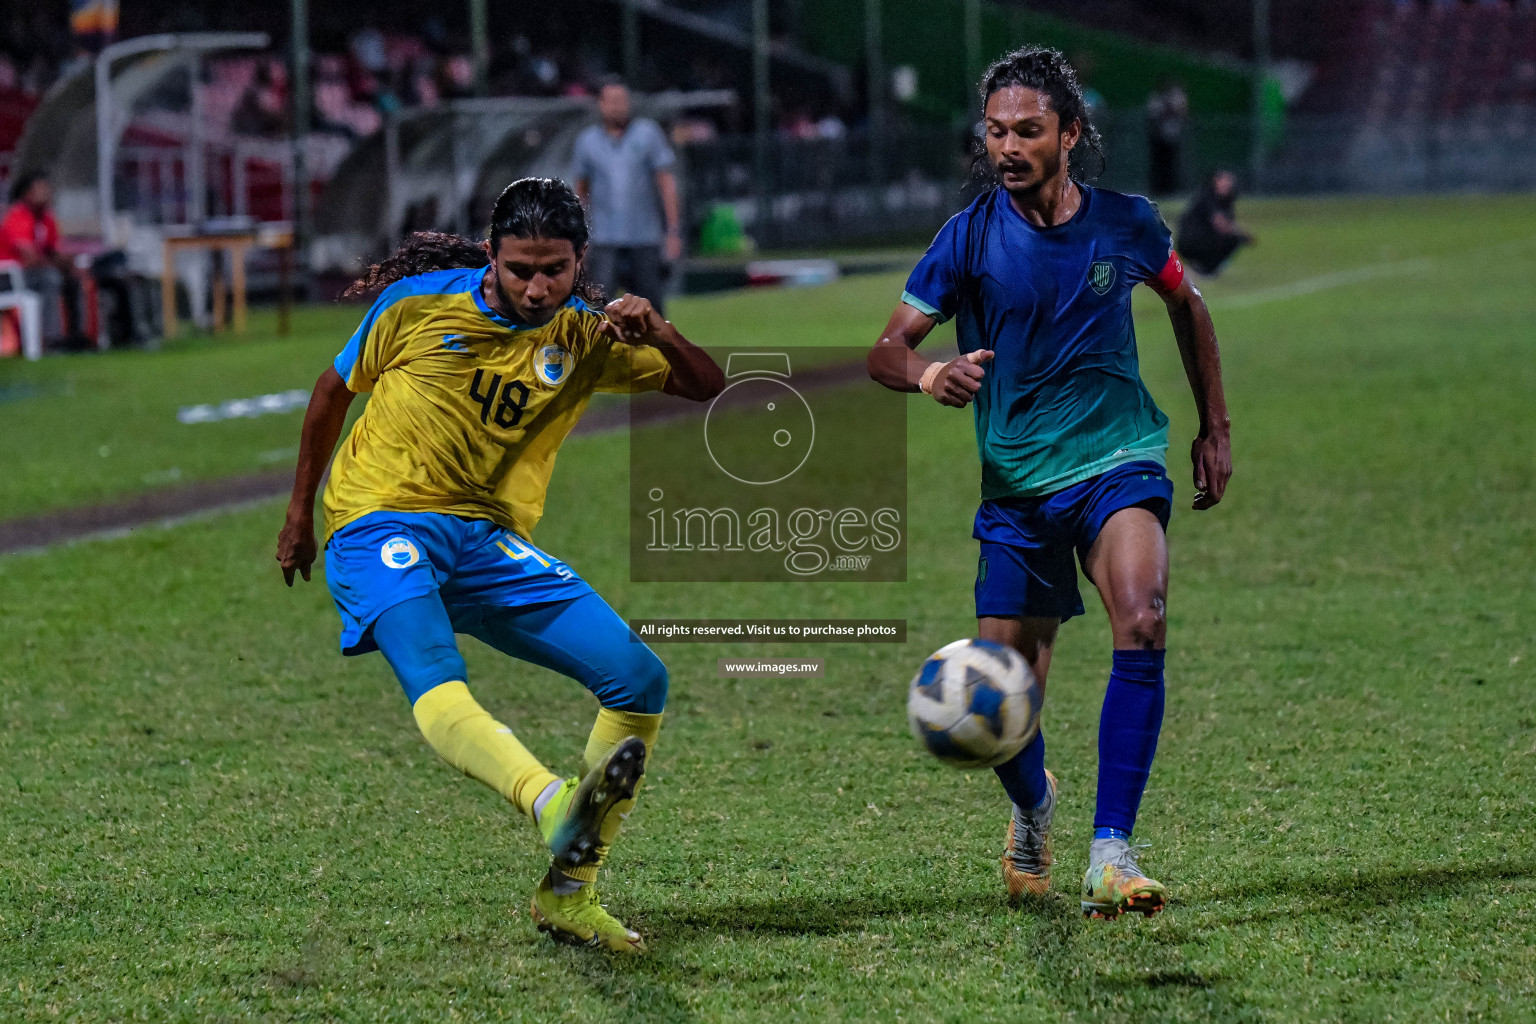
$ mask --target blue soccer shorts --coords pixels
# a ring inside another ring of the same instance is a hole
[[[1073,555],[1086,566],[1087,556],[1109,516],[1127,507],[1146,507],[1155,514],[1165,530],[1171,515],[1173,487],[1163,467],[1151,461],[1129,463],[1050,495],[1030,498],[989,499],[982,502],[975,517],[973,537],[981,543],[975,590],[977,617],[1039,617],[1066,620],[1084,613]]]
[[[377,512],[348,524],[332,536],[325,551],[327,583],[342,621],[340,644],[344,655],[358,655],[382,649],[411,701],[441,682],[466,679],[454,639],[455,632],[471,635],[508,655],[558,671],[582,682],[606,707],[658,714],[665,699],[668,676],[662,663],[600,596],[565,563],[490,521],[433,513]]]

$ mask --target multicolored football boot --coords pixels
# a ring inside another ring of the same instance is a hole
[[[567,894],[557,894],[552,870],[541,881],[531,902],[530,916],[540,931],[549,934],[554,940],[567,944],[606,949],[621,953],[642,953],[647,950],[640,935],[612,916],[600,903],[595,884],[584,884]]]
[[[1083,881],[1081,907],[1085,917],[1113,919],[1127,912],[1141,913],[1148,918],[1163,909],[1167,891],[1163,884],[1144,875],[1136,863],[1136,850],[1144,847],[1133,848],[1124,839],[1095,839],[1090,849],[1090,865]]]
[[[579,780],[566,779],[538,814],[538,826],[552,854],[556,868],[570,869],[599,862],[604,848],[602,841],[603,824],[617,806],[633,799],[644,773],[646,757],[645,742],[637,737],[628,737],[613,748],[604,760]]]
[[[1001,859],[1003,877],[1008,890],[1010,901],[1018,902],[1026,893],[1036,898],[1044,897],[1048,891],[1052,858],[1049,839],[1049,833],[1057,801],[1057,782],[1055,776],[1047,769],[1048,794],[1044,802],[1033,810],[1025,811],[1015,804],[1007,830],[1005,851]]]

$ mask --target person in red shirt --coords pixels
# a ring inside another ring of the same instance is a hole
[[[0,223],[0,260],[9,260],[22,264],[27,288],[39,294],[43,301],[43,331],[45,341],[65,340],[72,348],[83,344],[81,293],[79,275],[71,260],[58,250],[59,233],[57,223],[51,209],[52,189],[46,172],[31,171],[19,175],[11,188],[11,205]]]

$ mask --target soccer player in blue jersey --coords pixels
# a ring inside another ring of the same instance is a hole
[[[1214,327],[1200,294],[1185,277],[1164,222],[1148,199],[1091,187],[1082,180],[1080,156],[1100,149],[1072,66],[1055,50],[1026,47],[991,65],[982,81],[986,155],[998,183],[945,225],[910,276],[901,301],[868,359],[872,378],[894,390],[923,391],[948,407],[974,406],[983,491],[972,534],[981,544],[975,595],[979,637],[1018,649],[1044,688],[1060,623],[1083,612],[1072,553],[1099,591],[1113,631],[1112,667],[1101,716],[1095,830],[1080,902],[1085,915],[1112,918],[1128,911],[1150,915],[1163,907],[1166,887],[1142,873],[1129,841],[1154,756],[1163,713],[1168,559],[1165,536],[1174,491],[1164,469],[1169,424],[1140,380],[1131,309],[1132,287],[1144,282],[1164,300],[1198,409],[1200,428],[1192,447],[1195,510],[1219,503],[1231,473],[1229,426]],[[1056,778],[1044,768],[1044,733],[996,771],[1013,805],[1001,867],[1011,897],[1046,894],[1051,863],[1049,831],[1057,799]],[[955,319],[960,357],[932,363],[914,350],[937,324]]]

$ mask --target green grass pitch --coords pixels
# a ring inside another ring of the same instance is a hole
[[[1150,921],[1083,922],[1075,900],[1091,827],[1097,715],[1107,669],[1107,628],[1098,610],[1063,629],[1045,719],[1061,789],[1055,891],[1044,907],[1009,909],[997,871],[1006,803],[990,773],[956,773],[921,755],[904,726],[905,681],[929,650],[970,632],[976,470],[970,417],[914,396],[909,423],[911,547],[908,584],[638,585],[627,583],[622,435],[576,439],[563,452],[539,542],[571,561],[626,616],[901,616],[911,623],[908,646],[827,645],[825,680],[715,680],[717,655],[812,653],[804,647],[663,646],[674,693],[650,783],[604,878],[606,902],[649,936],[653,954],[633,962],[551,945],[530,926],[526,900],[543,865],[532,829],[490,793],[436,761],[381,658],[342,660],[324,582],[287,592],[271,559],[282,503],[164,530],[0,559],[0,1019],[8,1021],[1142,1021],[1522,1021],[1536,1016],[1536,569],[1536,287],[1536,200],[1468,199],[1248,203],[1262,242],[1207,288],[1224,347],[1238,467],[1226,502],[1213,513],[1188,512],[1191,406],[1166,321],[1150,294],[1137,304],[1145,376],[1175,425],[1168,715],[1137,838],[1152,844],[1143,865],[1171,886],[1171,909]],[[166,353],[0,365],[0,516],[31,514],[183,479],[262,469],[296,444],[297,414],[198,427],[175,423],[176,406],[307,386],[350,329],[357,310],[313,310],[292,340],[189,341]],[[900,275],[852,279],[825,288],[678,301],[673,316],[691,336],[720,343],[868,344],[899,292]],[[572,769],[595,707],[578,685],[465,642],[477,695],[550,763]]]

